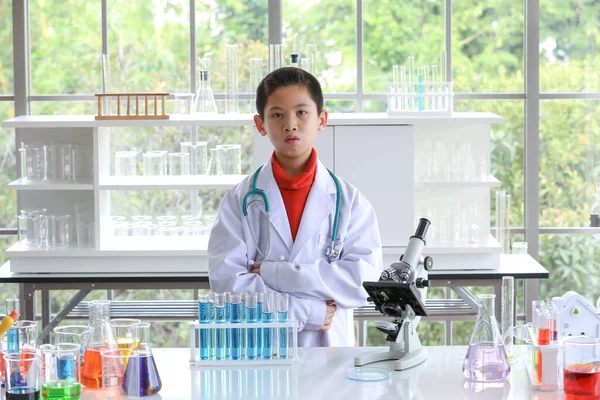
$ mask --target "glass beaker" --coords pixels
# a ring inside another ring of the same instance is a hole
[[[89,342],[84,354],[81,372],[81,383],[86,387],[95,389],[102,388],[102,363],[101,352],[108,349],[118,349],[113,335],[109,320],[111,300],[95,300],[89,303],[89,324],[92,329],[89,338]]]
[[[259,85],[263,78],[262,65],[262,58],[250,58],[250,76],[249,80],[250,84],[249,88],[250,96],[250,103],[249,105],[250,109],[250,113],[257,113],[255,104],[257,89]]]
[[[117,345],[121,352],[123,359],[124,366],[126,367],[129,354],[134,350],[139,350],[140,343],[134,339],[134,326],[142,322],[138,319],[111,319],[110,323]]]
[[[25,209],[20,211],[20,215],[18,216],[19,234],[19,239],[24,241],[26,245],[33,248],[37,248],[45,245],[47,238],[47,220],[45,216],[46,209]]]
[[[129,363],[133,367],[126,372],[119,349],[105,349],[100,353],[101,359],[101,367],[100,388],[114,396],[114,398],[120,398],[124,395],[130,398],[132,397],[139,398],[139,372],[137,360],[139,356],[138,351],[133,351],[129,356]],[[126,380],[131,385],[136,385],[126,388],[130,390],[124,389]],[[127,372],[130,379],[127,378]]]
[[[479,312],[471,338],[466,357],[463,363],[463,373],[466,378],[475,381],[488,382],[499,381],[506,378],[509,374],[511,369],[496,319],[494,315],[494,305],[495,295],[492,294],[478,295],[479,303]]]
[[[166,174],[166,159],[167,151],[150,151],[142,154],[143,160],[143,168],[145,176],[160,176]]]
[[[84,358],[92,330],[91,326],[83,325],[68,325],[54,328],[55,340],[55,344],[68,343],[79,345],[80,349],[80,362],[83,363]]]
[[[198,76],[198,86],[194,100],[193,113],[218,113],[216,102],[211,88],[210,79],[210,74],[208,70],[200,70]]]
[[[44,399],[78,399],[81,391],[80,378],[80,345],[72,343],[61,343],[56,345],[46,344],[40,346],[42,367],[41,371],[42,387],[42,395]]]
[[[117,151],[115,154],[115,176],[136,176],[137,172],[136,166],[136,162],[137,152],[133,151]]]
[[[52,215],[48,217],[48,236],[49,238],[48,243],[55,247],[67,247],[70,242],[70,215],[66,214],[67,215]]]
[[[7,332],[7,347],[6,352],[9,354],[20,353],[35,353],[36,351],[37,324],[35,321],[23,320],[17,320],[14,324]]]
[[[525,255],[529,254],[528,253],[528,246],[527,242],[514,242],[512,245],[512,254]]]
[[[150,323],[139,323],[133,327],[135,342],[139,344],[139,356],[128,362],[126,366],[123,387],[127,395],[133,395],[146,396],[158,393],[162,389],[162,384],[152,352],[150,342]],[[137,394],[134,388],[138,388]],[[135,380],[137,374],[137,382]]]
[[[210,156],[208,166],[208,175],[223,175],[224,173],[221,163],[222,158],[220,154],[223,150],[222,148],[210,148]]]
[[[574,336],[563,339],[564,361],[564,391],[567,399],[596,399],[600,398],[600,339],[584,336]]]
[[[44,145],[40,144],[33,144],[27,145],[22,143],[19,151],[21,154],[21,176],[29,181],[38,182],[46,180],[46,150]]]
[[[180,142],[181,153],[189,153],[189,170],[191,175],[206,175],[207,173],[208,156],[207,151],[207,142],[202,141],[198,142]]]
[[[224,175],[241,175],[241,144],[223,144],[215,146],[222,151],[217,153],[220,158],[220,164]]]
[[[41,362],[39,357],[35,353],[22,353],[6,354],[4,357],[7,375],[6,384],[6,400],[39,399],[41,386],[40,373]]]
[[[190,153],[168,153],[169,169],[169,175],[189,175],[190,171],[189,162]]]
[[[69,182],[73,180],[74,145],[69,144],[55,144],[46,147],[46,178],[48,181],[61,182]]]

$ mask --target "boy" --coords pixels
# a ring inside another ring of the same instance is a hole
[[[381,243],[374,209],[355,187],[329,173],[319,160],[312,146],[317,133],[326,128],[328,113],[323,108],[323,96],[318,79],[301,69],[290,67],[276,70],[263,79],[257,90],[255,125],[262,136],[267,136],[275,148],[272,157],[256,172],[226,193],[209,239],[208,252],[210,286],[214,292],[284,292],[290,294],[289,317],[299,321],[299,346],[354,346],[352,309],[366,304],[367,295],[362,286],[362,281],[377,281],[382,268]],[[262,190],[269,204],[271,218],[267,215]],[[342,205],[336,207],[338,196]],[[336,211],[340,212],[336,225]]]

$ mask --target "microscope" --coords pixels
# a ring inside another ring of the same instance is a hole
[[[428,315],[425,303],[426,291],[429,284],[427,273],[433,266],[433,260],[429,257],[423,257],[422,252],[425,245],[425,237],[430,224],[429,220],[421,218],[415,233],[409,240],[404,254],[388,268],[383,271],[378,282],[362,282],[369,296],[369,300],[375,304],[375,308],[383,314],[392,318],[392,322],[382,321],[375,321],[376,328],[387,335],[386,340],[390,342],[389,351],[369,354],[355,358],[355,365],[360,366],[384,360],[395,360],[395,370],[405,370],[421,363],[427,359],[427,350],[422,346],[416,330],[420,317]]]

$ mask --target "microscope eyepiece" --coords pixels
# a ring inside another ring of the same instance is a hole
[[[424,241],[428,230],[431,223],[428,219],[424,218],[420,218],[415,234],[411,237],[415,237],[420,239]]]

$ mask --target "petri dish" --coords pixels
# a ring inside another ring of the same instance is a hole
[[[346,371],[346,375],[347,379],[355,381],[368,382],[374,382],[386,380],[391,378],[391,372],[388,368],[372,367],[357,367],[355,368],[351,368]]]

